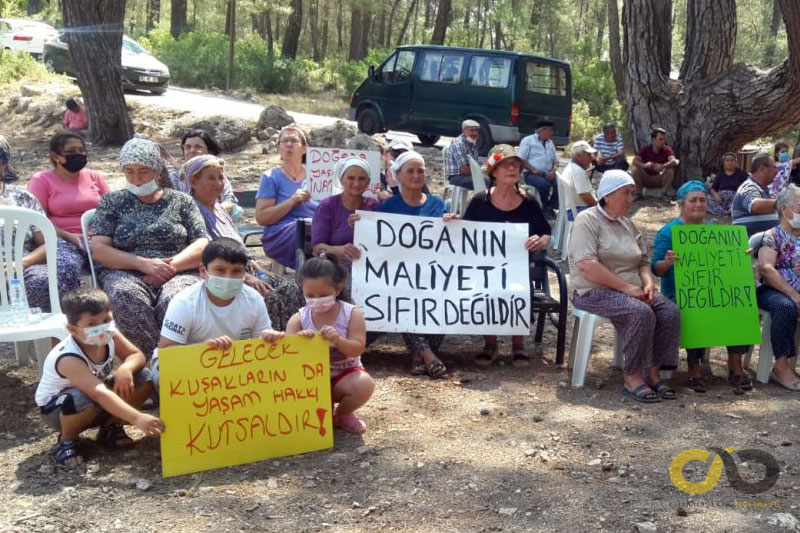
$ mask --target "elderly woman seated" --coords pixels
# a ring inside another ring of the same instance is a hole
[[[715,177],[712,183],[710,193],[708,200],[708,213],[714,216],[726,216],[730,215],[731,205],[736,192],[741,184],[747,180],[748,176],[747,172],[737,166],[737,159],[734,153],[730,152],[723,155],[723,168]]]
[[[768,230],[764,233],[758,253],[757,269],[761,277],[762,284],[757,290],[758,307],[771,313],[771,326],[770,335],[775,359],[771,379],[789,390],[800,391],[800,378],[788,362],[788,358],[796,357],[795,333],[797,326],[800,303],[800,277],[797,272],[798,260],[797,248],[800,235],[800,188],[790,183],[778,194],[776,208],[779,214],[779,225]]]
[[[400,188],[400,193],[383,202],[377,209],[378,212],[416,216],[442,217],[445,212],[445,204],[439,197],[423,193],[426,178],[424,158],[416,151],[407,151],[399,156],[392,164],[392,168],[397,178]],[[411,373],[415,375],[427,374],[430,378],[437,378],[446,374],[446,367],[435,354],[443,339],[443,335],[403,333],[403,339],[412,357]],[[370,335],[370,341],[374,339],[375,335]]]
[[[634,200],[635,182],[626,171],[612,170],[605,173],[598,188],[599,204],[577,215],[572,230],[569,252],[571,285],[574,289],[573,303],[576,308],[605,317],[614,325],[625,355],[623,395],[637,401],[649,403],[677,397],[675,391],[660,380],[660,367],[677,365],[680,328],[680,313],[676,305],[656,291],[643,235],[626,216]],[[644,380],[643,371],[647,372],[649,383]]]
[[[355,210],[374,211],[380,203],[375,199],[363,196],[370,184],[371,167],[365,160],[357,157],[351,157],[339,161],[334,169],[334,183],[340,183],[341,192],[321,201],[312,219],[312,244],[314,253],[332,253],[349,261],[360,259],[360,250],[353,245],[354,227],[356,219]]]
[[[219,156],[221,151],[219,145],[213,137],[203,130],[195,129],[187,132],[182,136],[181,143],[182,155],[185,162],[199,155],[208,155]],[[237,203],[237,200],[229,180],[223,176],[223,188],[219,195],[218,200],[222,207],[229,213],[233,213]],[[184,193],[190,193],[191,185],[179,168],[169,172],[169,178],[174,189]]]
[[[680,216],[667,224],[655,235],[651,268],[656,275],[661,277],[661,293],[672,301],[676,301],[676,293],[674,277],[674,263],[678,258],[672,249],[672,227],[684,224],[706,224],[707,207],[709,198],[709,191],[701,181],[690,181],[685,183],[678,189],[677,194]],[[742,355],[748,351],[749,346],[727,346],[729,374],[728,381],[731,386],[736,389],[749,390],[753,388],[752,381],[744,372],[742,364]],[[705,393],[706,389],[702,376],[701,362],[704,352],[703,348],[687,349],[689,376],[688,387],[698,393]]]
[[[311,218],[319,203],[310,199],[311,195],[307,188],[306,169],[303,162],[307,146],[307,136],[301,128],[292,125],[282,128],[278,138],[278,150],[281,160],[281,167],[267,171],[262,176],[257,195],[255,218],[258,224],[265,226],[262,241],[265,254],[285,266],[294,268],[296,260],[295,253],[295,224],[298,219]]]
[[[92,258],[103,266],[98,276],[100,285],[111,298],[116,322],[123,334],[149,357],[158,341],[164,314],[171,298],[181,290],[199,281],[198,270],[202,252],[209,240],[203,219],[195,203],[189,196],[158,186],[157,175],[164,169],[159,147],[150,140],[135,138],[128,141],[121,150],[120,161],[126,180],[126,189],[103,195],[97,208],[92,241]]]
[[[519,188],[519,183],[525,162],[517,156],[512,145],[496,145],[490,152],[486,165],[490,183],[489,189],[474,196],[470,202],[463,217],[466,220],[486,222],[527,223],[529,236],[525,243],[526,249],[532,252],[547,249],[550,241],[551,228],[547,222],[537,200]],[[497,335],[486,335],[484,339],[484,349],[475,358],[476,365],[487,366],[498,358]],[[525,351],[523,336],[512,336],[512,364],[516,367],[527,367],[530,363],[530,358]]]

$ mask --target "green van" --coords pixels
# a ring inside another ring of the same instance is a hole
[[[536,123],[544,118],[555,122],[554,143],[561,145],[567,144],[570,130],[572,95],[570,64],[563,61],[516,52],[427,45],[400,46],[377,68],[370,66],[368,76],[352,94],[350,99],[349,118],[357,122],[359,130],[367,134],[374,134],[392,129],[416,134],[424,145],[434,145],[441,135],[455,136],[460,133],[462,121],[469,117],[481,123],[480,153],[484,156],[495,143],[518,143],[522,137],[534,132]]]

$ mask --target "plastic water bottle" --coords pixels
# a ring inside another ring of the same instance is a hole
[[[9,293],[10,299],[10,310],[9,325],[20,325],[26,323],[29,312],[27,304],[24,297],[20,280],[15,278],[10,281],[10,289]]]

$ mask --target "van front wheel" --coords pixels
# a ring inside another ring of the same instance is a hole
[[[380,118],[376,111],[372,108],[365,108],[358,113],[357,118],[357,124],[359,131],[368,135],[372,135],[381,132],[381,123]]]
[[[482,120],[480,122],[480,133],[477,145],[478,154],[483,157],[487,156],[489,151],[493,145],[493,140],[491,135],[491,131],[487,123]]]
[[[421,134],[417,134],[417,138],[418,137],[422,146],[430,147],[436,144],[441,137],[438,135]]]

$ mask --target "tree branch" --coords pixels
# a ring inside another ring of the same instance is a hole
[[[684,60],[679,77],[689,83],[699,78],[714,76],[732,67],[736,40],[737,28],[735,0],[689,0],[687,8],[687,31]]]

